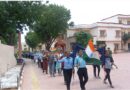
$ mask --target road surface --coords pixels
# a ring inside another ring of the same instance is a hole
[[[93,77],[93,69],[91,65],[87,65],[89,78],[87,85],[86,83],[86,90],[130,90],[130,53],[119,53],[121,54],[117,54],[113,55],[114,60],[118,67],[118,69],[116,69],[114,68],[111,73],[111,76],[112,82],[115,88],[113,88],[113,89],[109,87],[109,83],[108,85],[103,84],[104,72],[102,68],[101,71],[101,79],[97,79]],[[26,64],[24,68],[23,83],[21,87],[21,90],[66,90],[66,87],[63,82],[63,76],[60,76],[56,75],[56,77],[50,77],[50,75],[48,74],[43,74],[42,70],[35,64],[30,60],[28,59],[24,61],[26,61]],[[72,77],[71,90],[80,90],[79,81],[78,77],[76,72],[73,79]]]

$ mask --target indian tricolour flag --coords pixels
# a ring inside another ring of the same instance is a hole
[[[95,50],[92,40],[90,39],[86,48],[85,47],[85,51],[89,58],[90,57],[91,58],[94,51]]]

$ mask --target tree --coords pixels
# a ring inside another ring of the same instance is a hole
[[[89,40],[92,39],[93,39],[91,35],[91,34],[84,32],[80,31],[82,32],[78,32],[75,34],[76,40],[76,42],[82,45],[83,47],[84,49],[88,43]],[[93,65],[91,64],[97,65],[101,65],[101,61],[95,58],[89,58],[87,54],[85,52],[83,55],[84,60],[88,63],[87,64]]]
[[[20,32],[24,32],[22,31],[25,30],[27,26],[32,26],[33,24],[38,18],[40,14],[39,14],[41,11],[41,9],[40,9],[42,6],[41,2],[35,1],[36,2],[30,1],[8,1],[10,2],[4,1],[6,2],[0,2],[0,33],[5,42],[9,45],[14,45],[17,43],[13,41],[18,41],[16,40],[15,40],[17,36],[16,30]]]
[[[76,41],[76,42],[80,44],[84,47],[86,47],[86,45],[87,45],[89,40],[93,38],[92,37],[91,34],[84,32],[80,31],[82,32],[79,32],[75,33]]]
[[[32,48],[32,52],[33,50],[34,49],[38,46],[38,45],[40,42],[40,40],[35,32],[28,32],[25,38],[27,45]]]
[[[17,39],[16,37],[18,32],[18,43],[19,43],[18,46],[19,55],[19,59],[21,59],[22,48],[21,47],[21,32],[22,34],[23,30],[26,30],[28,25],[29,28],[30,27],[38,20],[41,11],[41,7],[43,6],[40,1],[12,1],[9,2],[7,1],[3,2],[0,2],[0,27],[1,25],[0,29],[0,33],[3,38],[3,40],[7,42],[8,45],[15,45],[14,41],[16,41],[17,43]]]
[[[62,6],[54,5],[51,4],[47,6],[46,7],[40,18],[41,19],[37,22],[36,23],[34,27],[34,30],[42,40],[42,43],[44,43],[47,50],[49,50],[52,44],[55,40],[59,34],[61,34],[65,33],[67,28],[68,28],[68,24],[67,22],[69,21],[70,17],[70,11],[66,9],[66,8]]]
[[[73,21],[72,20],[69,24],[70,27],[73,27],[75,25]]]
[[[12,29],[8,29],[6,32],[6,29],[4,33],[2,33],[1,40],[2,38],[2,43],[10,45],[16,45],[17,44],[18,36],[16,33],[16,31]]]
[[[130,38],[130,34],[125,33],[122,37],[122,39],[124,43],[125,45],[126,43]]]

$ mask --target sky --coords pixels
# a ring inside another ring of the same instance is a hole
[[[118,14],[123,14],[130,15],[130,0],[49,0],[49,4],[50,3],[61,5],[65,7],[70,10],[71,14],[71,20],[69,21],[72,21],[76,24],[74,25],[83,24],[91,24],[99,21],[105,18]],[[22,42],[25,42],[24,37],[26,35],[26,31],[22,36]]]

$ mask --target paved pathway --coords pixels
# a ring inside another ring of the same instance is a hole
[[[110,88],[109,85],[104,85],[103,83],[104,73],[102,69],[101,71],[101,79],[95,79],[93,76],[93,69],[91,65],[87,66],[88,70],[89,78],[89,80],[86,86],[86,89],[89,90],[130,90],[130,53],[120,53],[122,54],[118,54],[114,55],[114,59],[116,64],[118,65],[119,69],[113,69],[111,73],[111,76],[113,84],[115,88],[113,89]],[[29,60],[26,60],[26,64],[24,68],[24,75],[23,84],[21,90],[66,90],[66,88],[63,82],[63,78],[62,76],[50,77],[49,75],[43,74],[41,69],[37,67],[38,66]],[[79,81],[77,75],[77,73],[75,73],[75,76],[73,80],[72,78],[71,89],[72,90],[80,90]]]

